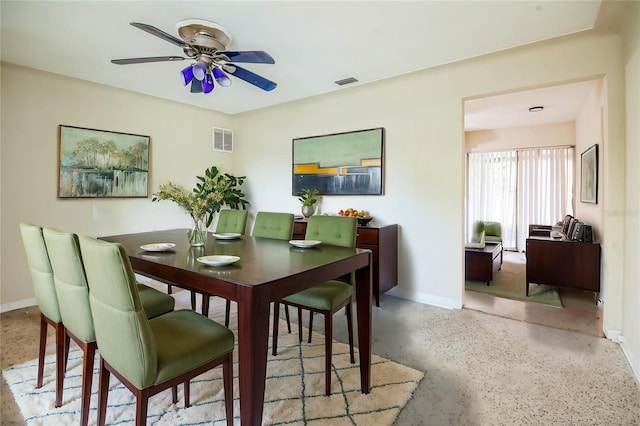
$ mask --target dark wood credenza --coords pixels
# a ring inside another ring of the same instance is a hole
[[[586,290],[598,293],[600,289],[601,249],[599,243],[594,243],[555,239],[547,237],[531,237],[526,240],[526,293],[528,297],[530,283],[542,284]]]
[[[375,297],[376,306],[380,306],[379,301],[381,295],[398,284],[398,269],[397,265],[398,249],[398,227],[396,224],[379,226],[373,226],[370,224],[367,226],[357,226],[356,247],[366,249],[372,250],[372,275],[373,293]],[[305,239],[307,221],[303,220],[297,220],[294,222],[293,239]]]

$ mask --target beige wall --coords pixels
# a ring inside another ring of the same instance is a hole
[[[193,176],[212,163],[248,176],[247,189],[254,210],[299,211],[299,204],[291,194],[291,138],[379,126],[386,127],[385,156],[385,196],[376,197],[324,197],[320,208],[327,213],[349,206],[370,210],[379,222],[400,224],[400,283],[394,294],[439,306],[460,307],[463,301],[464,157],[463,99],[501,92],[606,76],[605,108],[607,149],[603,156],[604,232],[608,237],[603,249],[603,280],[617,297],[607,298],[604,320],[606,331],[612,335],[639,333],[638,302],[630,304],[631,313],[622,303],[624,266],[637,261],[639,252],[637,244],[624,239],[625,179],[624,73],[620,42],[617,37],[580,34],[373,83],[339,90],[334,93],[231,117],[122,91],[6,65],[2,66],[2,309],[33,296],[17,228],[19,221],[29,221],[95,235],[186,225],[186,218],[170,204],[156,205],[147,200],[55,200],[57,124],[67,124],[152,135],[152,187],[170,178],[186,185],[193,184]],[[211,153],[209,128],[213,125],[235,129],[235,154],[229,155]],[[637,70],[637,50],[625,63],[630,71]],[[637,296],[637,273],[634,281],[624,281]],[[632,348],[630,358],[637,359],[638,351]],[[626,77],[637,84],[637,77]]]
[[[2,63],[1,196],[2,203],[1,278],[0,302],[3,310],[13,309],[35,301],[18,228],[19,222],[29,222],[96,236],[189,225],[188,216],[170,202],[153,203],[148,199],[87,199],[83,200],[57,199],[57,149],[59,124],[140,134],[150,136],[150,181],[151,191],[167,179],[191,188],[195,183],[195,176],[214,163],[227,172],[233,168],[233,155],[212,152],[212,126],[234,128],[231,116],[90,83]]]
[[[622,347],[634,370],[636,378],[640,378],[640,166],[640,96],[640,2],[630,2],[625,24],[625,42],[623,46],[623,62],[625,66],[626,104],[626,159],[625,178],[627,183],[626,190],[626,207],[624,211],[625,225],[625,233],[624,250],[625,254],[623,290],[620,295],[622,302]]]
[[[289,181],[291,138],[380,126],[386,128],[385,195],[381,197],[323,197],[322,210],[331,213],[348,206],[367,209],[380,221],[400,224],[401,228],[400,251],[400,284],[392,293],[408,298],[442,306],[460,306],[463,296],[463,264],[462,253],[464,210],[464,167],[463,99],[487,94],[598,77],[607,74],[619,85],[622,77],[619,42],[615,37],[569,37],[560,41],[539,44],[412,74],[280,106],[241,115],[242,140],[260,140],[261,144],[248,143],[246,150],[238,149],[237,172],[247,174],[259,168],[273,179],[268,187],[263,184],[256,204],[266,203],[275,206],[280,202],[272,188],[290,188]],[[610,99],[612,115],[622,115],[623,100],[621,96],[616,100]],[[288,208],[296,208],[295,199],[289,196]],[[264,163],[263,158],[275,156],[273,163]],[[619,192],[624,185],[618,180]]]

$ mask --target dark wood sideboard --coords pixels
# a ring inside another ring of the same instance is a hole
[[[398,279],[398,228],[397,224],[380,226],[358,226],[357,230],[356,247],[366,249],[372,250],[372,270],[373,292],[375,298],[376,306],[380,306],[379,301],[380,295],[397,285]],[[294,222],[293,239],[305,239],[307,221],[303,220],[297,220]]]
[[[528,297],[530,283],[542,284],[586,290],[598,293],[600,291],[601,249],[599,243],[594,243],[555,239],[547,237],[531,237],[526,240],[526,293]]]

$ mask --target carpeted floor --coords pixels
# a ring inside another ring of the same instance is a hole
[[[560,308],[563,306],[557,288],[552,286],[534,284],[530,284],[529,296],[526,296],[526,270],[525,255],[522,253],[511,252],[505,251],[502,268],[494,274],[494,278],[488,287],[484,281],[465,280],[465,289],[490,294],[499,297],[510,299],[543,304]]]
[[[324,337],[314,332],[313,344],[298,344],[296,324],[292,324],[293,334],[287,334],[285,322],[281,321],[278,356],[274,357],[269,354],[263,424],[352,424],[391,425],[425,374],[418,371],[374,355],[372,359],[372,391],[368,396],[360,393],[359,364],[350,364],[348,344],[333,342],[333,373],[331,398],[324,395]],[[2,372],[28,425],[75,424],[79,422],[82,352],[73,345],[66,376],[63,406],[57,409],[53,406],[55,391],[55,366],[53,353],[47,357],[43,388],[35,389],[37,359],[7,368]],[[171,404],[170,390],[151,398],[148,418],[149,424],[160,425],[194,424],[204,422],[225,423],[221,368],[217,368],[191,381],[191,408],[184,409],[182,388],[179,388],[178,405]],[[107,424],[130,424],[135,418],[134,397],[112,376],[107,413]],[[95,423],[97,404],[97,361],[94,366],[93,394],[91,402],[90,423]],[[222,323],[223,304],[222,299],[212,298],[211,317]],[[187,308],[189,292],[181,291],[175,294],[177,308]],[[234,390],[235,422],[240,423],[237,378]],[[231,329],[237,324],[234,310],[231,320]],[[236,363],[234,375],[238,373]]]

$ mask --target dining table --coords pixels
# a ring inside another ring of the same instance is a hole
[[[189,246],[186,229],[172,229],[99,237],[104,241],[119,243],[125,248],[134,272],[158,281],[208,295],[218,296],[237,302],[238,342],[240,417],[241,425],[262,425],[269,334],[270,304],[286,296],[355,271],[355,296],[356,300],[359,362],[362,393],[369,394],[371,385],[372,292],[371,251],[367,249],[341,247],[324,244],[306,248],[297,247],[287,241],[243,235],[219,240],[214,234],[208,234],[204,246]],[[220,266],[212,266],[202,263],[204,256],[239,256],[236,262]],[[152,247],[158,251],[144,250],[141,246]]]

